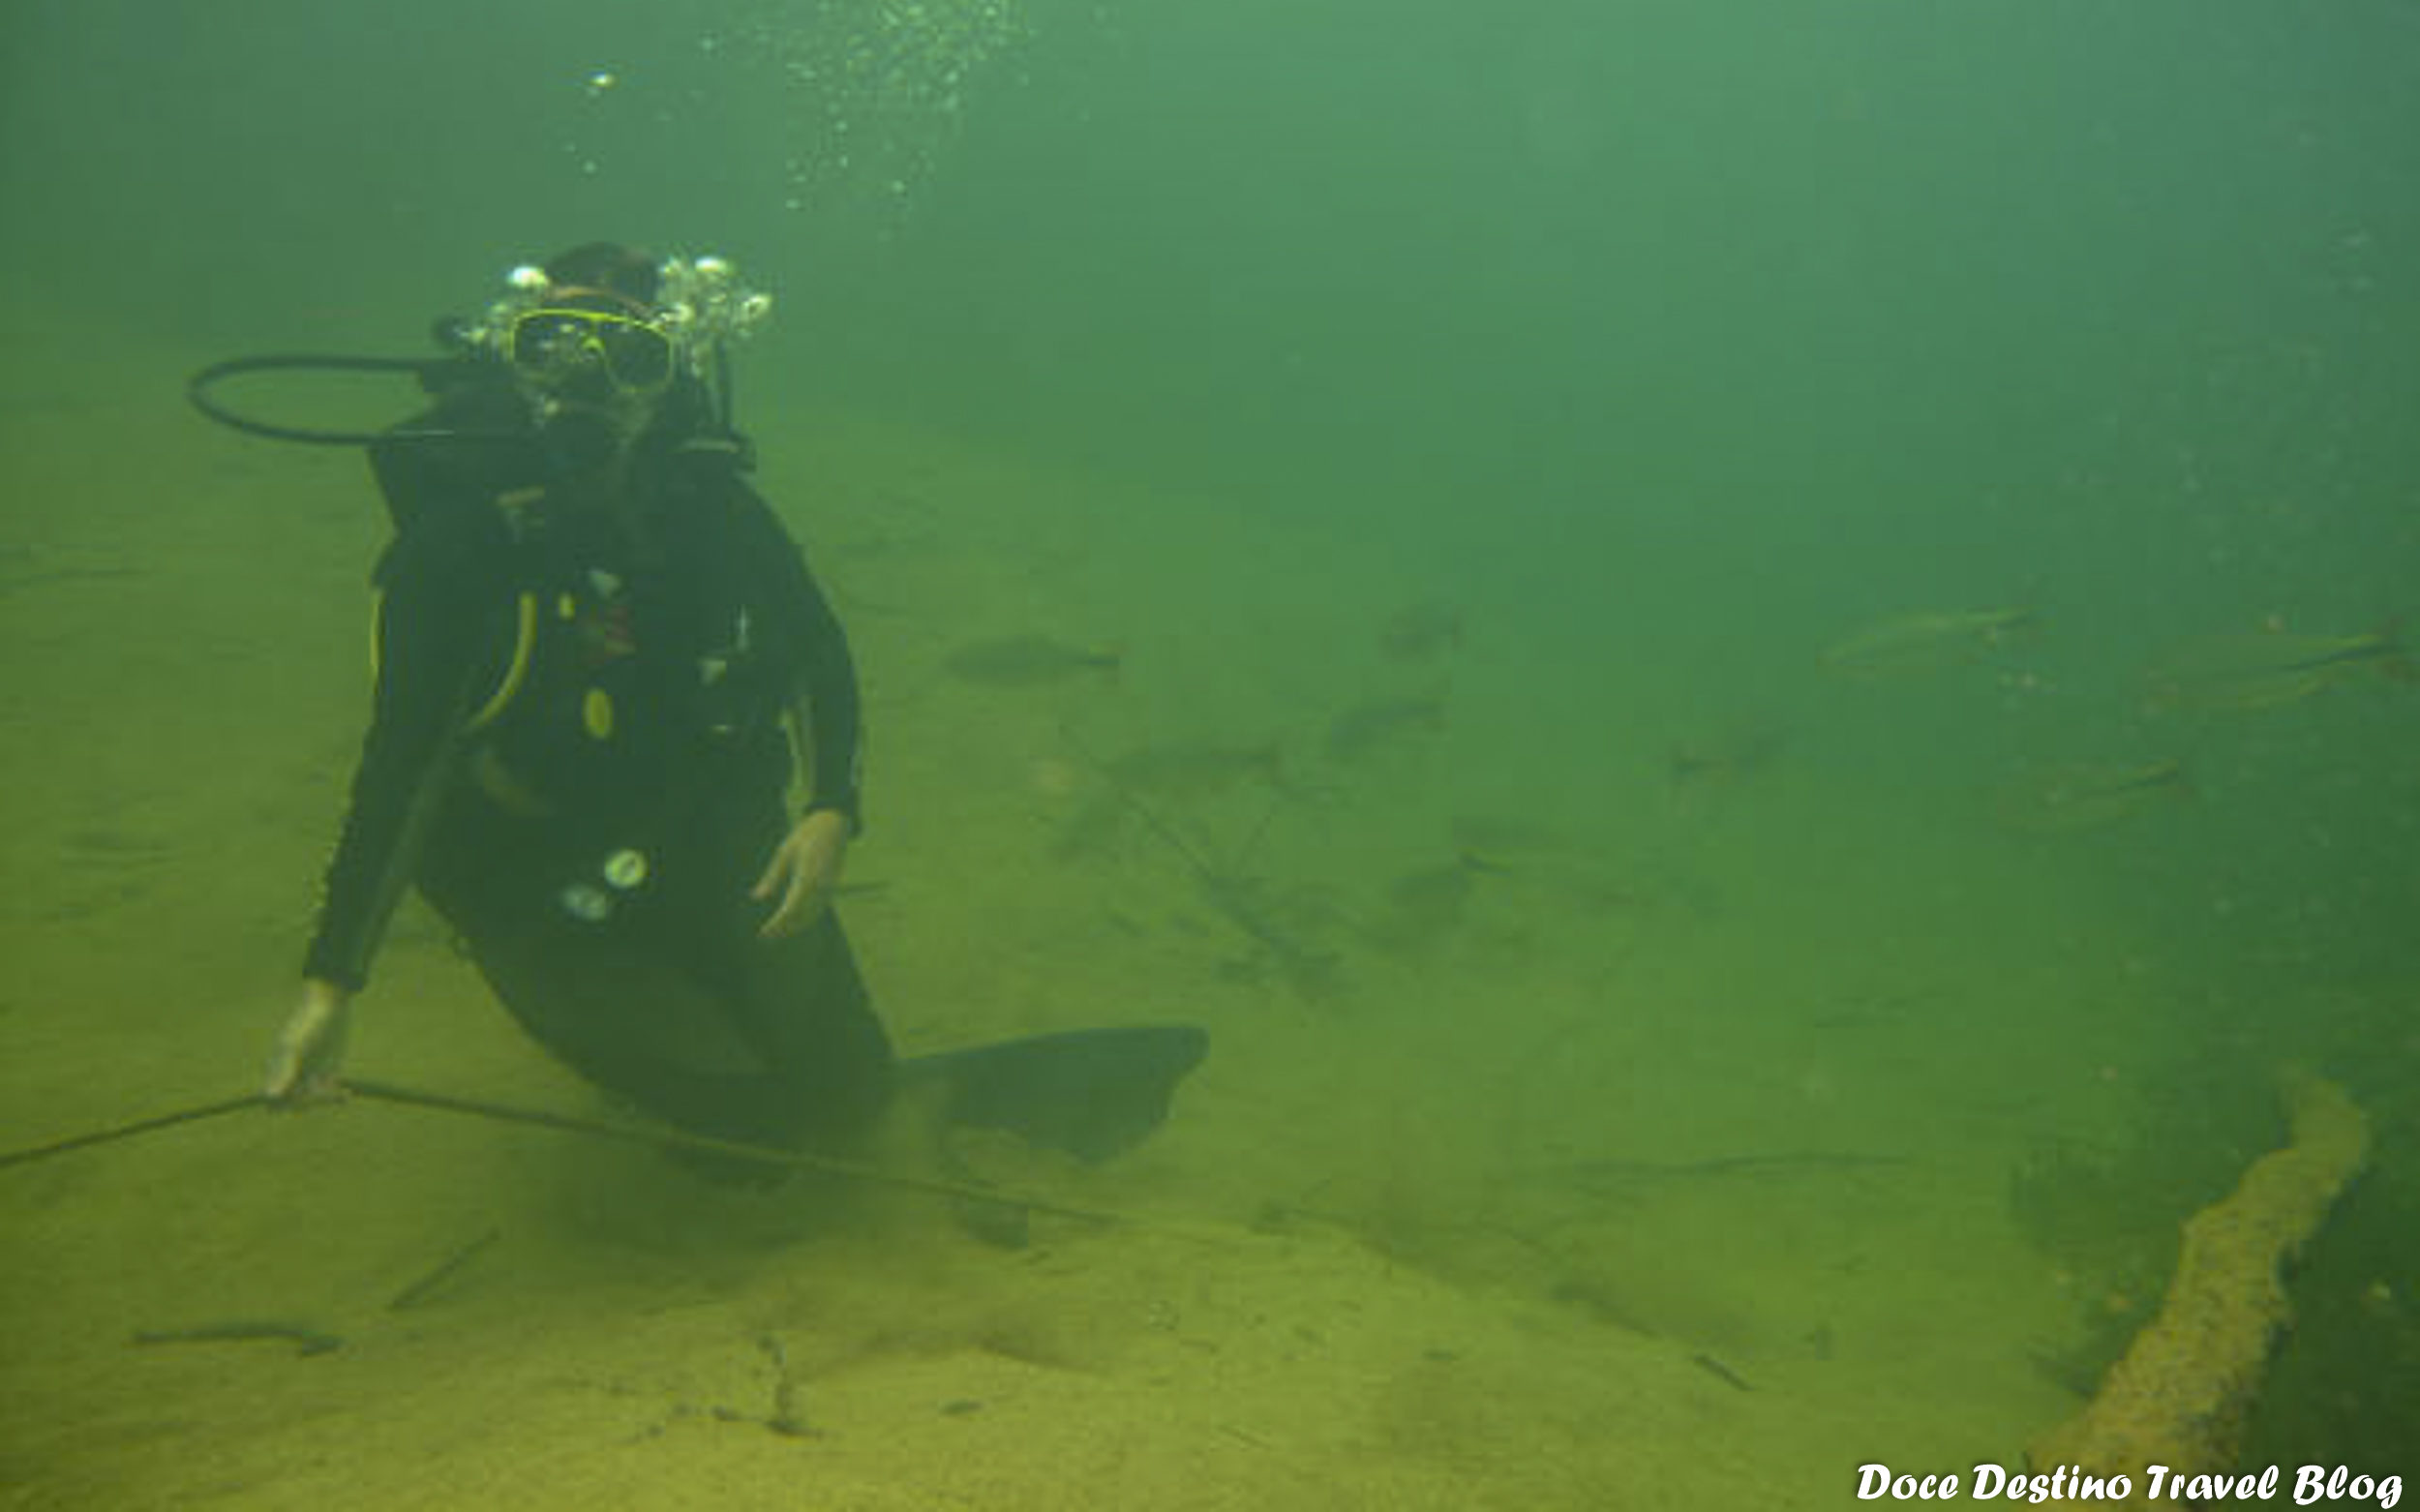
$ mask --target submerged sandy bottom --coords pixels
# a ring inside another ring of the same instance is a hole
[[[1001,1183],[1127,1221],[1039,1220],[1024,1251],[985,1248],[922,1197],[704,1189],[645,1151],[387,1106],[230,1118],[1,1172],[0,1498],[24,1507],[1785,1507],[1844,1505],[1860,1462],[1938,1470],[2001,1460],[2074,1405],[2031,1361],[2065,1343],[2079,1302],[2007,1218],[2008,1174],[2031,1147],[2116,1127],[2155,1028],[2132,940],[2039,851],[2008,851],[1813,763],[1709,795],[1668,786],[1663,746],[1738,711],[1654,659],[1589,661],[1526,628],[1519,606],[1281,517],[837,415],[769,434],[766,476],[851,623],[870,695],[871,832],[852,874],[884,884],[848,915],[888,1019],[911,1049],[1087,1023],[1189,1019],[1217,1043],[1158,1141],[1106,1171],[1071,1171],[1010,1149],[975,1152]],[[238,441],[171,408],[179,352],[78,370],[57,347],[0,406],[11,509],[0,626],[10,664],[0,900],[0,1147],[242,1092],[283,1010],[363,711],[363,578],[381,528],[356,459]],[[516,1037],[422,914],[405,914],[366,1004],[352,1065],[364,1075],[586,1113],[593,1100]],[[1107,752],[1220,741],[1271,742],[1286,775],[1153,800],[1213,863],[1246,847],[1286,927],[1338,953],[1334,983],[1289,980],[1151,832],[1065,844]],[[968,685],[941,667],[953,646],[1022,632],[1120,648],[1121,672],[1013,688]],[[1560,835],[1439,915],[1400,884],[1453,857],[1453,821],[1478,810]],[[1389,696],[1438,697],[1450,718],[1367,759],[1331,760],[1322,738],[1336,712]],[[1462,605],[1470,633],[1439,662],[1407,666],[1371,649],[1391,613],[1438,597]],[[302,1322],[345,1341],[308,1357],[271,1341],[132,1346],[135,1332],[259,1319]],[[413,1280],[486,1233],[496,1239],[416,1307],[386,1306]],[[778,1351],[805,1435],[772,1431]]]

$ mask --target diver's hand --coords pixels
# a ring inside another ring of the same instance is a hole
[[[750,893],[758,901],[779,894],[779,904],[759,929],[760,938],[776,939],[799,933],[816,921],[840,880],[850,834],[849,819],[834,809],[815,809],[804,815],[781,843]]]
[[[343,1056],[349,1024],[349,994],[336,984],[318,979],[305,979],[300,1001],[279,1034],[269,1063],[262,1093],[271,1102],[290,1105],[332,1100],[342,1093],[337,1077]]]

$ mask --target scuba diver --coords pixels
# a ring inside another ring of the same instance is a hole
[[[400,366],[384,359],[239,358],[196,378],[195,400],[216,419],[288,439],[364,441],[397,530],[378,568],[376,700],[294,1006],[276,1041],[263,1090],[289,1105],[335,1096],[350,1013],[402,892],[416,884],[502,1004],[540,1045],[605,1093],[688,1132],[790,1150],[845,1144],[912,1088],[947,1127],[1002,1129],[1091,1161],[1112,1156],[1151,1134],[1207,1044],[1198,1027],[1149,1026],[1060,1033],[904,1061],[894,1057],[831,899],[861,826],[859,689],[845,633],[785,528],[746,480],[749,447],[731,423],[728,350],[770,308],[721,258],[658,260],[618,244],[595,243],[513,273],[507,295],[454,334],[456,355],[422,367],[429,408],[376,438],[281,430],[232,416],[207,395],[216,378],[243,369]],[[806,798],[796,819],[786,806],[795,768]]]

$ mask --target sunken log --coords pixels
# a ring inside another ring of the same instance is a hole
[[[2309,1073],[2289,1071],[2280,1078],[2291,1141],[2252,1164],[2231,1194],[2187,1221],[2180,1262],[2156,1317],[2137,1335],[2082,1413],[2038,1437],[2028,1449],[2035,1467],[2075,1467],[2088,1475],[2130,1475],[2140,1494],[2147,1466],[2165,1466],[2177,1478],[2230,1472],[2271,1352],[2291,1318],[2284,1276],[2364,1163],[2370,1138],[2366,1116],[2339,1087]]]

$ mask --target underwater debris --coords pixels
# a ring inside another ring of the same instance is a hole
[[[2036,1438],[2026,1451],[2033,1466],[2076,1466],[2083,1473],[2135,1475],[2151,1465],[2165,1465],[2180,1479],[2230,1471],[2273,1346],[2290,1322],[2291,1311],[2280,1275],[2320,1227],[2334,1202],[2365,1164],[2369,1143],[2368,1118],[2338,1086],[2310,1074],[2288,1071],[2280,1079],[2291,1133],[2287,1145],[2254,1162],[2231,1194],[2186,1222],[2182,1256],[2156,1317],[2135,1338],[2083,1412]]]
[[[282,1320],[241,1319],[167,1329],[136,1331],[129,1342],[137,1346],[242,1342],[290,1343],[298,1356],[313,1356],[332,1352],[342,1347],[346,1342],[339,1336],[307,1324]]]
[[[1282,754],[1275,741],[1257,743],[1184,742],[1144,746],[1094,765],[1103,781],[1096,792],[1074,807],[1060,823],[1052,853],[1064,859],[1102,851],[1117,839],[1132,812],[1129,795],[1145,795],[1157,800],[1187,801],[1221,797],[1244,785],[1284,791]]]
[[[1070,741],[1131,813],[1178,858],[1205,904],[1253,944],[1289,985],[1308,998],[1327,995],[1337,984],[1338,956],[1312,945],[1279,921],[1279,907],[1266,882],[1241,869],[1279,810],[1275,802],[1238,850],[1233,864],[1217,864],[1190,842],[1133,789],[1121,783],[1110,765]]]
[[[1281,904],[1266,880],[1239,872],[1197,867],[1195,872],[1198,894],[1222,918],[1257,948],[1261,958],[1288,987],[1307,1000],[1333,995],[1342,983],[1341,958],[1337,953],[1317,947],[1289,925],[1280,922]]]
[[[1691,1355],[1691,1362],[1739,1391],[1751,1392],[1755,1389],[1752,1384],[1732,1368],[1711,1354],[1704,1351],[1699,1351]]]
[[[1182,799],[1216,793],[1249,781],[1276,788],[1283,780],[1281,750],[1275,741],[1252,744],[1191,742],[1145,746],[1107,760],[1103,770],[1112,782],[1131,791]]]
[[[805,1415],[802,1402],[803,1386],[779,1335],[768,1332],[758,1336],[757,1345],[760,1352],[766,1356],[773,1376],[770,1413],[761,1422],[777,1436],[799,1438],[818,1436]]]
[[[443,1291],[452,1281],[474,1262],[501,1237],[500,1229],[489,1228],[449,1255],[393,1295],[385,1305],[387,1312],[403,1312],[421,1307]]]

